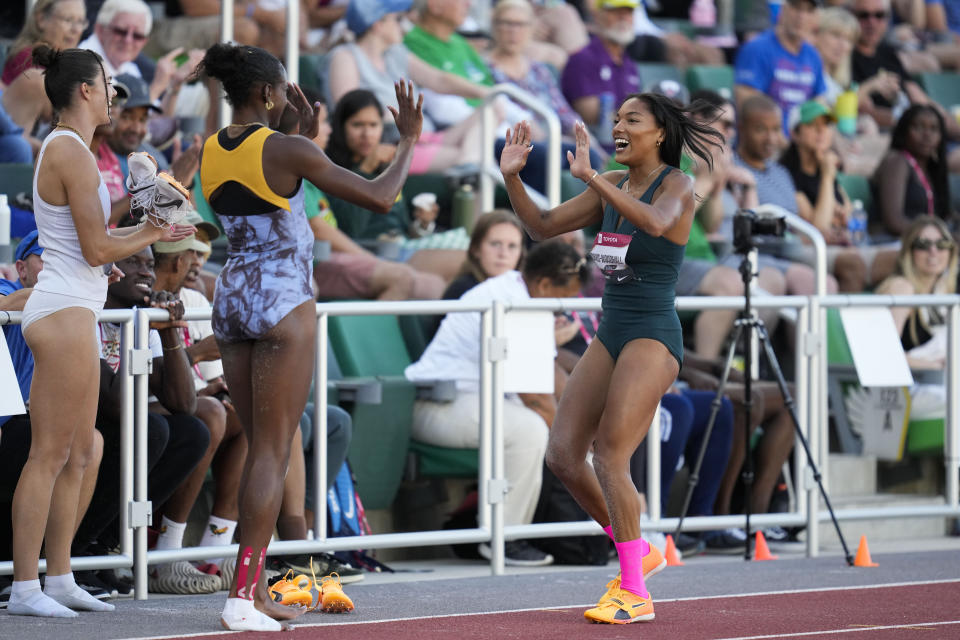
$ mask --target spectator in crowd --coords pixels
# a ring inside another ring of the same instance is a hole
[[[304,181],[304,209],[315,240],[329,244],[330,254],[324,259],[316,260],[314,266],[314,287],[319,299],[377,299],[382,300],[437,299],[443,291],[445,280],[436,274],[420,271],[404,263],[391,262],[379,258],[356,242],[339,229],[337,220],[326,195],[309,182]],[[326,148],[332,129],[326,117],[326,107],[306,88],[305,95],[321,109],[319,130],[313,140],[322,150]],[[291,111],[283,116],[278,129],[282,132],[294,136],[299,130],[296,114]]]
[[[7,163],[30,163],[33,159],[33,153],[30,143],[24,136],[24,129],[15,122],[3,107],[3,89],[0,89],[0,162]]]
[[[139,77],[147,77],[149,82],[155,82],[157,86],[151,86],[151,94],[157,99],[165,89],[168,78],[163,73],[155,74],[154,62],[145,56],[139,59],[142,50],[148,39],[153,20],[151,10],[143,0],[107,0],[100,8],[96,16],[92,34],[80,43],[79,47],[94,51],[102,58],[106,75],[111,78],[123,73]]]
[[[793,107],[809,99],[823,94],[827,89],[820,55],[811,43],[819,20],[819,8],[822,4],[821,0],[787,0],[782,4],[775,26],[740,47],[735,62],[735,96],[738,109],[742,110],[746,99],[758,93],[769,95],[780,109],[782,116],[782,130],[787,133],[787,115]]]
[[[650,20],[645,4],[641,1],[637,3],[633,17],[635,38],[627,48],[628,55],[640,62],[666,62],[684,68],[693,64],[703,64],[714,65],[727,64],[722,50],[691,38],[678,31],[666,31]],[[590,12],[596,13],[595,5],[587,2]]]
[[[237,497],[247,446],[240,421],[229,399],[217,348],[209,321],[183,323],[177,330],[191,368],[192,379],[197,395],[195,416],[206,425],[210,433],[210,443],[194,470],[162,507],[157,549],[180,549],[187,518],[200,492],[208,470],[213,469],[216,486],[216,495],[210,517],[201,540],[201,546],[230,545],[237,522]],[[185,288],[184,283],[189,271],[199,268],[200,256],[206,249],[205,245],[193,236],[175,243],[154,243],[154,292],[169,292],[182,305],[209,307],[202,295]],[[177,573],[172,565],[159,565],[151,578],[151,588],[158,592],[183,593],[183,569],[187,569],[190,580],[196,575],[181,564]],[[217,568],[221,570],[217,590],[228,588],[233,576],[233,565],[225,569],[222,561]],[[198,228],[204,227],[209,235],[220,232],[213,224],[204,222],[194,211],[186,218]],[[162,407],[151,407],[155,411],[163,413]],[[165,575],[165,569],[174,575]]]
[[[514,84],[539,99],[553,110],[559,119],[564,142],[571,143],[574,139],[574,126],[580,115],[572,108],[561,90],[556,77],[556,71],[531,56],[529,52],[535,30],[536,20],[533,5],[527,0],[500,0],[493,9],[493,45],[487,56],[495,83]],[[607,161],[592,149],[594,155],[591,162],[599,167]]]
[[[410,8],[411,0],[351,0],[346,16],[347,24],[358,40],[337,46],[328,56],[327,104],[337,104],[347,92],[358,88],[370,90],[382,105],[397,108],[394,84],[399,78],[410,78],[418,85],[439,95],[453,95],[472,100],[481,99],[489,93],[489,87],[428,64],[404,47],[400,18]],[[426,131],[417,145],[410,173],[439,172],[454,165],[480,162],[480,117],[468,117],[441,132]],[[390,112],[384,109],[386,138],[391,141],[397,139]]]
[[[42,41],[55,49],[67,49],[76,47],[87,24],[86,11],[82,0],[39,0],[32,8],[20,33],[10,49],[5,61],[0,82],[2,93],[0,108],[13,121],[4,127],[7,134],[14,134],[18,128],[25,132],[34,154],[39,150],[40,140],[32,136],[38,123],[49,123],[53,116],[53,110],[44,89],[44,77],[41,71],[35,68],[31,56],[31,48]],[[23,152],[22,145],[11,143],[20,147],[17,153],[22,156]]]
[[[129,174],[127,162],[128,155],[135,152],[146,152],[157,162],[158,170],[171,173],[181,184],[191,185],[199,165],[199,155],[202,141],[198,135],[194,136],[191,145],[179,153],[174,153],[173,163],[169,162],[164,154],[147,141],[149,119],[160,112],[160,105],[149,95],[148,86],[142,78],[122,73],[113,79],[119,93],[121,86],[128,96],[114,107],[112,127],[106,139],[107,144],[116,155],[124,181]]]
[[[205,49],[219,40],[221,4],[218,0],[165,0],[165,18],[158,21],[151,35],[148,51],[149,55],[160,56],[179,47],[185,50],[198,49]],[[242,44],[257,45],[260,38],[260,29],[257,19],[265,17],[256,0],[241,0],[234,3],[234,40]]]
[[[609,152],[613,149],[610,129],[614,112],[628,95],[640,91],[641,87],[639,75],[634,61],[627,55],[626,48],[634,40],[633,11],[638,5],[637,0],[599,0],[595,15],[596,29],[587,46],[571,55],[562,73],[560,82],[564,96]]]
[[[335,197],[330,197],[330,204],[338,223],[338,228],[355,241],[373,243],[379,240],[396,243],[400,246],[399,259],[420,271],[437,274],[447,281],[451,280],[462,262],[468,239],[462,228],[433,234],[426,239],[431,243],[426,245],[422,240],[404,238],[410,224],[406,200],[399,196],[387,214],[377,213]],[[381,173],[392,156],[392,149],[385,153],[385,147],[382,143],[382,106],[372,92],[360,89],[347,93],[337,105],[332,117],[332,130],[327,152],[332,161],[368,179],[372,179]]]
[[[429,65],[458,75],[477,84],[492,86],[493,80],[491,70],[470,43],[456,32],[466,18],[471,3],[465,0],[417,0],[415,6],[418,13],[418,23],[404,36],[404,43],[411,52]],[[475,115],[479,101],[424,90],[424,114],[438,128],[450,127]],[[521,176],[532,187],[541,193],[545,193],[547,159],[545,145],[536,145],[532,148],[529,160]],[[494,104],[494,108],[503,125],[496,130],[502,131],[511,123],[531,118],[531,113],[510,100],[498,99]],[[504,145],[503,137],[495,141],[494,153],[499,157]],[[561,161],[561,166],[567,168],[565,156]]]
[[[893,131],[890,147],[871,180],[879,215],[871,226],[871,236],[876,240],[889,240],[901,237],[906,231],[912,219],[925,215],[935,216],[953,225],[955,216],[952,210],[946,155],[946,129],[939,111],[928,105],[914,105],[904,112]]]
[[[960,4],[955,0],[925,0],[925,28],[930,32],[938,36],[941,41],[956,43],[960,37]]]
[[[755,456],[754,481],[751,497],[752,513],[767,513],[783,465],[792,451],[795,436],[792,419],[776,382],[760,380],[752,384],[752,407],[749,417],[751,434],[762,425],[762,435],[757,445],[749,454]],[[745,403],[746,398],[742,375],[734,370],[729,372],[730,378],[726,387],[726,395],[733,404],[733,434],[730,452],[716,495],[712,513],[723,515],[731,513],[733,493],[741,474],[741,469],[748,451],[743,425],[747,419]],[[717,359],[707,359],[688,353],[679,376],[692,390],[715,392],[719,387],[724,362]],[[721,553],[736,552],[744,548],[745,534],[739,527],[705,532],[703,538],[708,552]],[[780,527],[764,528],[764,535],[772,541],[786,541],[789,535]]]
[[[852,80],[852,54],[860,33],[859,21],[844,7],[829,7],[821,11],[820,21],[815,40],[815,45],[823,61],[827,89],[822,97],[831,108],[835,107],[838,97],[846,91],[856,91],[857,105],[869,102],[871,93],[878,92],[892,96],[898,89],[899,83],[896,77],[890,74],[880,73],[858,84]],[[835,148],[841,157],[845,174],[872,175],[889,142],[889,135],[881,133],[872,117],[860,109],[856,116],[855,133],[845,129],[844,135],[835,139]]]
[[[939,218],[923,216],[913,220],[904,233],[901,248],[898,255],[896,272],[877,287],[876,293],[900,296],[923,294],[949,295],[956,292],[958,269],[958,254],[957,245],[949,229]],[[891,310],[910,368],[943,371],[946,360],[947,343],[946,336],[946,313],[942,307],[893,307]]]
[[[83,0],[38,0],[32,7],[22,28],[7,53],[0,82],[5,87],[9,87],[17,77],[25,71],[34,67],[31,57],[31,50],[34,45],[43,42],[57,49],[66,49],[76,47],[84,30],[88,25],[85,6]],[[40,76],[40,90],[42,93],[42,76],[35,74]]]
[[[453,448],[477,448],[479,444],[479,349],[479,315],[472,313],[449,314],[419,360],[408,367],[404,373],[411,381],[455,379],[457,383],[457,397],[448,404],[418,399],[414,406],[413,437],[434,445]],[[553,394],[518,394],[504,397],[504,453],[505,476],[511,487],[504,498],[504,521],[506,525],[530,524],[539,495],[548,431],[556,412],[556,403]],[[586,263],[569,244],[555,240],[537,245],[527,257],[522,272],[510,270],[497,277],[489,278],[468,291],[461,299],[477,303],[499,300],[521,300],[540,297],[561,298],[576,296],[586,275]],[[520,566],[537,566],[550,564],[553,558],[522,540],[506,542],[506,564]],[[489,545],[481,544],[479,550],[484,557],[490,558]]]
[[[743,295],[743,281],[738,269],[740,257],[734,254],[719,259],[707,237],[718,238],[729,245],[732,241],[732,218],[739,208],[755,208],[757,204],[756,185],[753,173],[733,162],[732,142],[736,135],[736,114],[734,105],[715,92],[705,90],[696,93],[691,108],[693,118],[698,122],[712,126],[724,136],[723,146],[710,148],[714,163],[712,169],[704,162],[698,160],[694,166],[694,191],[703,198],[693,222],[676,288],[676,294],[681,296],[698,295]],[[736,317],[736,310],[702,310],[695,317],[693,335],[695,352],[706,358],[718,358]],[[784,295],[786,288],[785,277],[778,268],[765,264],[759,267],[757,284],[762,291],[771,295]],[[770,332],[774,331],[778,321],[777,312],[760,312]]]
[[[197,413],[198,402],[190,360],[183,348],[180,331],[184,306],[171,293],[151,290],[155,281],[153,252],[146,248],[116,264],[126,277],[109,286],[105,309],[127,309],[143,306],[166,309],[170,314],[171,321],[151,323],[149,342],[153,363],[148,388],[157,401],[151,403],[148,422],[148,496],[162,514],[168,509],[182,519],[176,522],[163,518],[158,548],[179,548],[185,528],[186,515],[177,510],[177,495],[195,472],[199,463],[208,457],[211,443],[222,438],[222,425],[205,423]],[[121,324],[101,323],[98,328],[101,349],[100,404],[98,414],[98,427],[105,438],[105,457],[91,509],[78,534],[81,544],[96,540],[110,548],[118,542],[117,531],[111,525],[118,515],[119,487],[116,482],[120,458],[121,391],[123,376],[119,370],[121,355]],[[199,572],[188,561],[178,561],[154,566],[151,571],[150,588],[156,592],[185,594],[214,592],[220,586],[219,579]]]
[[[716,394],[712,391],[691,389],[683,382],[673,386],[661,399],[661,445],[660,492],[661,508],[663,515],[671,515],[668,510],[672,484],[679,470],[686,464],[692,473],[704,440]],[[709,516],[714,514],[714,504],[727,464],[735,427],[733,405],[725,395],[720,403],[693,493],[685,516]],[[631,459],[631,474],[638,491],[646,495],[646,444],[641,444]],[[681,534],[676,546],[684,555],[703,547],[699,534]]]
[[[525,252],[523,229],[515,214],[507,210],[495,210],[478,217],[471,235],[465,258],[457,275],[443,291],[442,300],[457,300],[478,284],[511,270],[520,270]],[[434,316],[427,329],[428,337],[433,338],[444,316]]]
[[[791,114],[791,143],[779,161],[788,170],[796,188],[796,203],[798,214],[813,225],[822,233],[827,244],[827,269],[837,277],[840,292],[861,293],[869,282],[868,265],[872,251],[849,246],[852,242],[848,228],[853,205],[837,179],[840,159],[833,147],[835,128],[833,114],[823,102],[812,100],[804,103]]]
[[[11,505],[14,491],[28,456],[31,440],[31,425],[29,413],[0,417],[0,502],[0,558],[7,560],[12,559],[12,536]],[[14,255],[14,264],[18,277],[15,281],[0,279],[0,312],[21,311],[43,267],[43,248],[39,246],[38,235],[36,229],[20,240]],[[25,341],[19,324],[7,324],[2,328],[24,403],[28,406],[34,367],[33,355]],[[96,483],[98,471],[103,452],[103,437],[95,431],[90,462],[84,471],[79,494],[76,525],[82,519],[89,505]],[[89,572],[77,571],[76,576],[77,584],[93,595],[96,585]]]
[[[872,116],[881,130],[891,130],[910,104],[924,105],[929,104],[938,110],[942,108],[932,102],[920,86],[912,79],[901,58],[900,54],[886,39],[890,22],[890,0],[853,0],[852,9],[860,25],[860,34],[852,58],[852,80],[858,83],[870,83],[871,79],[879,75],[886,80],[874,81],[869,94],[861,97],[860,111]],[[960,127],[954,122],[948,123],[948,130],[953,138],[960,134]]]
[[[759,205],[773,204],[791,213],[798,213],[796,189],[789,171],[776,160],[782,148],[782,134],[780,109],[772,99],[765,95],[759,94],[747,98],[739,109],[738,124],[738,142],[734,162],[752,173],[755,181]],[[806,265],[762,254],[772,252],[792,258],[802,256],[802,251],[797,251],[798,243],[786,240],[768,242],[761,249],[761,266],[769,264],[780,269],[786,277],[788,294],[811,295],[815,288],[815,275],[812,269]],[[828,290],[836,291],[836,281],[828,275]]]

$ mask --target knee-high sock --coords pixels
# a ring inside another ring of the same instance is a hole
[[[643,549],[645,543],[642,538],[623,542],[615,542],[621,570],[621,588],[631,592],[643,598],[649,597],[643,577],[642,565]]]

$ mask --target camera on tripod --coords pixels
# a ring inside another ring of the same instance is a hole
[[[733,221],[733,244],[735,252],[745,254],[755,247],[754,240],[755,236],[783,237],[787,229],[786,219],[783,215],[767,211],[759,212],[748,209],[741,209],[736,212]]]

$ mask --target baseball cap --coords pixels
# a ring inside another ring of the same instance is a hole
[[[197,234],[193,234],[177,242],[156,242],[152,245],[154,253],[163,253],[168,254],[191,250],[206,254],[210,252],[210,245],[198,238]],[[189,211],[186,216],[184,221],[198,228],[198,233],[205,234],[208,239],[212,240],[220,235],[219,229],[214,225],[206,221],[195,211]]]
[[[146,106],[151,109],[157,112],[163,112],[159,104],[151,99],[148,86],[144,80],[130,74],[119,74],[113,78],[113,83],[118,92],[118,98],[122,93],[126,93],[126,97],[120,106],[124,109]]]
[[[648,92],[655,93],[665,96],[672,99],[682,105],[686,105],[690,100],[689,92],[686,86],[676,80],[670,79],[663,79],[646,88]]]
[[[33,230],[21,239],[16,248],[14,256],[15,261],[23,260],[30,255],[42,255],[43,249],[38,243],[38,230]]]
[[[639,7],[639,0],[597,0],[597,8],[602,9],[613,9],[626,8],[635,9]]]
[[[837,120],[828,106],[819,100],[809,100],[793,108],[788,115],[788,127],[791,132],[800,124],[808,124],[822,116],[827,116],[830,121]]]
[[[365,33],[372,25],[387,15],[409,11],[413,0],[350,0],[345,16],[348,28],[358,37]]]

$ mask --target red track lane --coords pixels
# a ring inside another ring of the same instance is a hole
[[[435,640],[507,639],[540,640],[639,638],[646,640],[708,640],[746,638],[760,636],[849,640],[885,640],[919,638],[926,640],[955,640],[960,638],[960,582],[937,584],[754,596],[740,596],[656,603],[656,621],[629,625],[603,625],[587,623],[582,617],[582,610],[562,609],[482,615],[470,615],[361,624],[330,624],[296,629],[285,634],[257,633],[229,634],[205,637],[224,639],[250,640],[328,638],[334,640],[394,640],[398,639]],[[309,613],[303,622],[309,622],[313,615]]]

